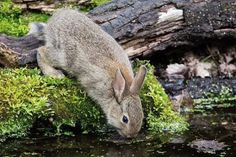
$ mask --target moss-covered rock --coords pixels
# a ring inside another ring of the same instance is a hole
[[[76,122],[80,124],[82,131],[90,132],[103,130],[106,126],[105,117],[99,106],[94,103],[87,95],[78,83],[69,78],[57,79],[40,75],[40,71],[37,69],[31,69],[21,68],[19,69],[0,69],[0,137],[18,137],[26,135],[36,120],[40,118],[51,119],[53,124],[57,129],[56,133],[60,133],[62,131],[60,126],[63,125],[75,126]],[[155,133],[160,133],[167,130],[172,133],[181,132],[187,129],[187,123],[180,115],[172,110],[171,104],[169,99],[153,74],[153,67],[147,64],[149,70],[144,85],[144,87],[141,93],[141,97],[146,117],[146,127],[151,131]]]

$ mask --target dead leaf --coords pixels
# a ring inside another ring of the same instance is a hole
[[[190,147],[197,149],[200,152],[208,153],[213,154],[217,153],[215,152],[221,150],[222,150],[226,147],[228,146],[223,143],[225,142],[219,142],[215,140],[208,140],[198,139],[193,141],[192,141],[190,145]]]
[[[189,69],[188,73],[188,77],[190,78],[195,76],[203,78],[207,77],[211,77],[212,76],[211,74],[213,66],[213,63],[203,62],[200,61],[199,57],[193,54],[194,53],[189,53],[185,56],[184,61],[184,63],[187,67]]]
[[[225,62],[219,65],[219,69],[220,73],[228,77],[233,77],[236,73],[236,65],[234,64],[229,64]]]
[[[211,77],[211,74],[212,64],[210,63],[199,62],[196,66],[194,70],[195,72],[195,76],[203,78],[207,77]]]
[[[187,65],[186,67],[184,64],[180,64],[176,63],[174,64],[169,64],[166,69],[165,71],[166,75],[170,81],[171,80],[176,79],[180,79],[180,78],[184,79],[188,71]]]

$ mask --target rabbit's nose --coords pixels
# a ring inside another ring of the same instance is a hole
[[[130,135],[126,135],[126,138],[131,138],[131,136]]]
[[[139,134],[136,133],[134,134],[126,134],[125,137],[128,138],[134,138]]]

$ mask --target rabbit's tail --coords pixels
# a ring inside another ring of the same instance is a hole
[[[29,24],[29,26],[30,30],[28,34],[29,35],[31,34],[32,35],[38,39],[39,40],[45,41],[43,40],[45,40],[45,36],[44,32],[45,28],[47,25],[46,23],[33,23],[35,22]]]

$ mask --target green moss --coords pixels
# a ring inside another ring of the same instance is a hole
[[[91,3],[95,5],[95,6],[99,6],[109,2],[112,0],[91,0]]]
[[[203,98],[193,100],[195,105],[194,107],[194,111],[203,112],[206,110],[211,110],[215,108],[221,108],[234,107],[236,103],[236,96],[231,89],[225,86],[222,86],[220,92],[221,93],[218,93],[211,91],[205,94]]]
[[[74,126],[77,120],[80,122],[82,129],[88,131],[101,129],[104,124],[105,126],[103,115],[99,107],[91,100],[77,83],[67,78],[63,79],[55,79],[48,77],[41,77],[39,69],[29,69],[23,68],[19,69],[4,69],[0,70],[0,137],[16,137],[25,135],[32,126],[36,119],[53,117],[53,124],[58,130],[57,134],[61,132],[60,127],[63,124]]]
[[[147,62],[145,61],[139,61],[136,67],[138,67],[142,64],[146,64],[148,71],[141,94],[141,98],[143,106],[146,116],[146,120],[147,128],[152,132],[155,134],[166,132],[173,133],[181,133],[186,130],[187,130],[188,126],[188,124],[185,119],[177,113],[178,112],[173,111],[171,102],[168,96],[165,92],[163,88],[156,78],[154,74],[154,67]]]
[[[31,22],[46,22],[50,16],[50,15],[44,13],[40,13],[24,12],[16,5],[13,5],[12,1],[10,0],[2,0],[0,3],[0,34],[3,33],[12,36],[17,36],[17,37],[26,35],[28,33],[29,29],[28,24]],[[111,0],[91,0],[91,2],[86,6],[81,8],[82,11],[88,11],[97,6],[101,5],[110,1]],[[64,6],[71,7],[81,7],[76,4],[71,3],[71,5],[68,1],[68,3],[58,6],[59,8]],[[47,0],[46,2],[50,3],[54,2],[52,0]]]
[[[15,4],[14,6],[10,0],[4,0],[0,2],[0,34],[3,33],[13,36],[21,36],[25,35],[28,31],[28,24],[31,22],[46,22],[49,17],[49,15],[41,13],[32,13],[22,12],[22,10],[18,7]]]
[[[87,12],[98,6],[105,4],[111,1],[112,0],[90,0],[88,3],[88,4],[80,6],[76,6],[79,7],[81,11],[86,12]]]

